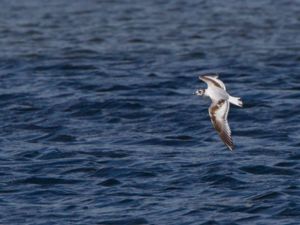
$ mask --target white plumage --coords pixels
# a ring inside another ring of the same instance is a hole
[[[239,97],[234,97],[229,95],[223,82],[219,79],[217,75],[205,75],[198,78],[206,83],[207,83],[207,89],[203,90],[196,90],[196,94],[201,96],[205,96],[209,97],[212,101],[212,103],[209,108],[209,114],[213,125],[222,140],[227,147],[228,147],[231,151],[234,147],[231,135],[231,131],[227,120],[228,114],[230,107],[230,103],[242,107],[243,104]]]

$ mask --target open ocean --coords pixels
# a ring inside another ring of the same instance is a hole
[[[82,225],[255,225],[300,225],[300,1],[294,0],[273,1],[269,0],[187,1],[140,0],[80,1],[56,0],[50,1],[28,0],[2,0],[0,11],[0,224],[53,225],[69,224]],[[206,87],[197,77],[207,72],[216,72],[225,83],[230,95],[243,97],[244,109],[232,106],[228,117],[236,147],[233,152],[229,151],[219,138],[210,121],[208,111],[210,100],[193,95],[196,89]]]

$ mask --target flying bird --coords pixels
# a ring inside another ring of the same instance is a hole
[[[231,135],[231,131],[227,120],[228,114],[230,107],[230,103],[240,107],[242,107],[243,103],[239,97],[234,97],[229,95],[223,82],[219,78],[218,80],[218,75],[203,75],[198,78],[203,81],[207,84],[207,89],[197,89],[195,95],[209,97],[212,101],[208,111],[213,125],[222,140],[227,147],[231,150],[233,150],[234,146]]]

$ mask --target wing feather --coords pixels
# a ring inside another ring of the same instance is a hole
[[[229,102],[225,100],[221,100],[217,103],[212,103],[212,104],[209,109],[209,113],[211,120],[212,123],[217,132],[224,143],[231,151],[234,147],[231,135],[231,131],[228,123],[227,118],[229,110]]]
[[[202,75],[204,76],[200,76],[199,79],[207,83],[208,85],[208,86],[221,88],[222,89],[226,91],[226,88],[224,83],[220,80],[220,78],[219,80],[217,74],[216,76],[210,75]]]

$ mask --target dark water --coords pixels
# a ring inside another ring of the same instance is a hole
[[[19,1],[3,0],[0,9],[0,125],[0,224],[87,224],[120,225],[159,224],[165,225],[232,224],[300,224],[300,139],[299,135],[300,125],[299,109],[300,103],[300,2],[291,0],[273,1],[264,0],[248,1],[160,1]],[[196,77],[207,72],[218,72],[232,95],[243,97],[245,108],[232,107],[230,113],[230,123],[236,148],[234,152],[228,151],[221,142],[212,127],[207,112],[209,101],[192,95],[196,88],[205,87]]]

